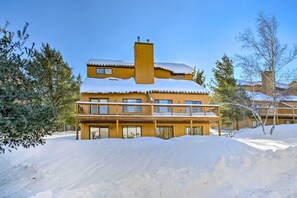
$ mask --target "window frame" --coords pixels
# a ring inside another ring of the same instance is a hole
[[[95,70],[96,74],[106,74],[111,75],[112,73],[112,68],[96,68]],[[102,73],[98,71],[101,70],[102,72]]]
[[[142,106],[139,106],[135,105],[131,106],[123,105],[122,110],[123,113],[142,113]],[[136,98],[123,98],[122,101],[124,103],[142,103],[142,99]],[[135,102],[129,102],[129,100],[135,100]],[[133,109],[133,111],[130,111],[129,108]]]
[[[155,106],[154,111],[156,113],[172,113],[172,111],[171,106]],[[173,104],[173,100],[165,99],[156,99],[155,98],[154,103],[159,104]],[[169,101],[169,103],[160,103],[160,101]],[[163,109],[167,111],[165,111],[161,110]]]
[[[142,137],[142,126],[138,125],[124,125],[126,126],[122,126],[122,138],[124,139],[137,138]],[[127,136],[129,135],[129,128],[135,128],[136,130],[136,135],[132,137]],[[140,131],[139,135],[137,135],[138,131],[139,133],[138,128]],[[126,128],[127,130],[126,132],[124,131]],[[126,135],[123,134],[126,133]]]
[[[174,126],[168,126],[170,125],[166,126],[168,125],[164,126],[157,126],[156,129],[156,135],[155,133],[156,137],[166,140],[169,139],[174,138]],[[160,129],[166,129],[164,128],[171,129],[171,131],[166,131],[168,132],[166,133],[171,132],[171,138],[167,133],[168,137],[169,138],[164,138],[165,135],[164,134],[165,131],[160,131]]]
[[[105,115],[109,114],[109,109],[108,105],[91,105],[90,108],[90,114],[99,115]],[[107,100],[108,103],[109,99],[110,98],[90,98],[90,102],[100,102],[100,100]],[[107,110],[106,113],[101,113],[101,107],[106,107]],[[95,107],[96,107],[96,113],[92,113],[92,108]],[[92,100],[96,100],[97,101],[92,101]]]
[[[185,100],[185,104],[202,104],[202,100]],[[192,107],[192,113],[198,113],[203,112],[201,107]],[[189,114],[190,114],[190,107],[186,107],[186,113]],[[187,103],[187,102],[191,102],[192,103]],[[196,102],[201,102],[199,103]]]
[[[186,126],[185,135],[199,135],[203,135],[203,126],[192,126],[192,134],[188,134],[191,133],[191,126]],[[199,130],[198,129],[200,129],[200,134],[199,134]],[[195,129],[197,129],[197,130],[196,132]],[[189,132],[188,130],[189,128]]]
[[[101,135],[100,129],[104,129],[102,128],[106,129],[107,127],[108,131],[107,129],[108,134],[109,135],[105,138],[110,138],[110,131],[109,126],[97,126],[91,125],[93,126],[89,126],[89,136],[91,140],[96,139],[106,139],[104,138],[102,138],[100,137]],[[91,128],[95,128],[99,129],[99,134],[99,138],[94,138],[94,134],[92,133]]]

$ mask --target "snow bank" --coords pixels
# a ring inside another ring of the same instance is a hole
[[[21,149],[0,156],[0,192],[3,197],[79,197],[126,197],[130,198],[149,197],[175,198],[208,197],[295,197],[297,193],[297,146],[275,152],[259,150],[239,141],[235,138],[230,138],[214,136],[185,136],[168,140],[149,137],[133,139],[112,139],[75,141],[75,136],[56,136],[47,140],[47,144],[36,148],[26,149]],[[252,129],[250,132],[246,131],[237,134],[242,139],[257,138]],[[280,131],[297,131],[297,125],[280,126]],[[287,135],[276,132],[275,141],[279,138],[297,137],[293,132]]]
[[[270,135],[270,128],[273,126],[265,126],[265,128],[266,134],[263,133],[261,127],[258,127],[254,129],[249,128],[240,130],[240,131],[236,133],[235,137],[237,140],[242,142],[250,146],[263,150],[274,150],[272,151],[288,149],[288,147],[297,146],[297,124],[285,124],[281,125],[277,125],[272,135]]]

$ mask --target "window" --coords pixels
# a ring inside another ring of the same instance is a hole
[[[258,126],[258,122],[256,121],[252,121],[252,125],[253,127],[257,127]]]
[[[108,106],[106,105],[91,105],[91,106],[90,110],[91,114],[108,114]],[[101,99],[90,99],[91,102],[108,102],[108,99],[104,99],[100,98]]]
[[[169,106],[156,106],[155,108],[155,112],[160,113],[166,113],[171,112],[171,107]],[[172,100],[166,100],[160,99],[160,100],[158,99],[154,101],[155,103],[162,104],[172,104]]]
[[[132,105],[134,106],[123,106],[123,112],[127,113],[140,112],[142,111],[141,106],[136,106]],[[123,99],[123,103],[141,103],[141,99]]]
[[[285,123],[288,124],[294,124],[292,120],[286,120]]]
[[[169,139],[173,137],[173,127],[171,126],[158,126],[156,130],[156,136],[163,139]]]
[[[96,68],[96,74],[112,74],[112,69],[108,68]]]
[[[191,132],[191,128],[192,127],[188,126],[186,128],[186,135],[203,135],[203,127],[201,126],[194,126],[193,125],[192,130]]]
[[[171,77],[174,78],[185,78],[185,74],[180,74],[182,73],[178,74],[180,73],[171,73]]]
[[[96,105],[91,105],[90,109],[90,113],[93,114],[98,114],[98,106]],[[90,102],[97,102],[100,100],[96,99],[90,99]]]
[[[108,138],[109,136],[109,128],[105,126],[101,126],[97,127],[91,126],[90,129],[90,138],[93,139],[99,139]]]
[[[123,126],[123,138],[132,138],[141,137],[141,127],[139,126]]]
[[[202,101],[195,101],[191,100],[187,100],[186,99],[185,104],[202,104]],[[202,111],[201,107],[192,107],[192,113],[202,112]],[[190,114],[191,110],[190,111],[190,107],[186,107],[186,113],[189,114]]]

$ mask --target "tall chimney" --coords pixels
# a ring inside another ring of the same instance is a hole
[[[262,89],[264,94],[272,96],[273,86],[273,72],[271,71],[264,71],[266,72],[262,72]]]
[[[147,43],[141,42],[135,42],[134,49],[134,55],[135,75],[135,80],[137,84],[154,84],[154,60],[153,43],[145,42]]]

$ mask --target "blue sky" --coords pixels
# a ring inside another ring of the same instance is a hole
[[[78,72],[86,78],[86,61],[90,58],[117,59],[128,61],[134,61],[133,47],[138,35],[143,42],[148,38],[154,43],[155,61],[164,62],[179,62],[205,69],[208,82],[212,76],[211,69],[215,66],[215,62],[221,58],[224,53],[231,57],[242,52],[240,43],[234,38],[247,27],[254,27],[257,15],[261,10],[265,13],[275,15],[280,24],[279,29],[279,39],[290,46],[297,43],[297,1],[291,0],[282,1],[278,0],[192,0],[185,1],[165,0],[152,0],[148,1],[140,0],[125,1],[115,0],[53,0],[49,1],[31,0],[0,0],[0,24],[4,25],[6,20],[10,22],[10,29],[15,30],[20,29],[24,26],[25,22],[29,22],[28,32],[30,36],[30,42],[34,42],[39,49],[42,42],[49,44],[60,51],[77,76]],[[240,75],[236,68],[236,78]],[[297,67],[296,62],[290,67]]]

